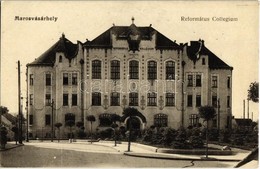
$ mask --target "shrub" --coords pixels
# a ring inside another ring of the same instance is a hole
[[[195,128],[192,130],[192,134],[189,139],[190,143],[193,149],[194,148],[202,148],[204,145],[200,132],[201,131],[197,128]]]
[[[98,133],[98,135],[101,139],[112,138],[113,134],[114,133],[112,128],[108,128],[104,130],[103,130]]]
[[[218,141],[219,135],[218,129],[214,128],[212,130],[211,128],[208,132],[208,136],[210,141]]]
[[[175,139],[177,135],[177,131],[175,129],[169,128],[165,128],[164,132],[163,133],[163,139],[162,141],[164,145],[169,146],[170,146]]]
[[[87,136],[85,132],[83,130],[79,130],[77,134],[77,136],[81,139],[86,137]]]
[[[220,141],[226,143],[230,143],[231,132],[229,130],[225,129],[226,130],[221,130],[220,135]]]
[[[182,128],[181,128],[176,132],[178,133],[177,136],[173,142],[172,147],[178,149],[184,149],[189,148],[188,141],[187,143],[186,131]]]

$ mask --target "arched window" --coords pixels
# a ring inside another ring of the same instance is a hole
[[[111,62],[111,79],[120,79],[120,61],[114,60],[112,61]]]
[[[166,64],[166,79],[169,80],[174,80],[175,78],[175,62],[171,61],[167,61]]]
[[[154,116],[154,126],[157,127],[167,127],[168,125],[168,116],[164,114],[160,113],[155,115]]]
[[[128,78],[133,79],[139,79],[139,62],[134,60],[133,60],[129,62],[129,73],[130,77]]]
[[[148,79],[151,80],[157,79],[157,63],[154,61],[149,61],[148,64]]]
[[[92,79],[101,79],[101,61],[97,60],[93,60],[92,63]]]
[[[110,127],[112,124],[111,115],[112,114],[104,113],[100,115],[99,118],[100,126],[103,127]]]
[[[75,114],[70,113],[66,113],[68,114],[65,114],[65,124],[66,126],[71,124],[72,123],[76,124],[75,123]]]

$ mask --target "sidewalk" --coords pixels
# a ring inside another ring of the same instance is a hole
[[[158,148],[150,146],[140,144],[136,143],[131,143],[131,147],[130,152],[127,151],[128,147],[128,143],[126,142],[122,142],[121,144],[117,144],[117,146],[114,146],[114,142],[112,141],[101,141],[97,142],[94,142],[91,144],[107,146],[115,149],[125,155],[138,157],[149,158],[169,159],[174,160],[190,160],[199,161],[203,160],[208,161],[231,161],[238,162],[245,158],[250,152],[251,151],[242,150],[235,148],[231,148],[234,153],[233,155],[210,155],[206,160],[205,155],[192,155],[178,154],[158,153],[157,150]],[[222,148],[222,146],[209,144],[211,145],[209,146],[215,147]],[[83,143],[88,141],[83,140],[83,141],[78,140],[76,143]]]
[[[17,146],[14,142],[7,142],[7,145],[6,143],[5,149],[0,149],[0,153],[1,151],[5,151],[21,146],[23,146],[23,144],[18,144],[17,142]]]

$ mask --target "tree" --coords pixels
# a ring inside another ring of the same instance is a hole
[[[252,82],[249,87],[248,92],[248,99],[253,101],[254,102],[258,103],[259,101],[259,90],[258,92],[259,88],[259,83],[257,82]]]
[[[70,127],[70,139],[72,139],[72,128],[75,124],[75,121],[73,120],[69,120],[65,122],[65,125]]]
[[[7,107],[1,106],[0,107],[0,127],[2,123],[2,115],[5,115],[3,114],[8,113],[8,111],[9,111]]]
[[[54,124],[56,125],[54,125],[58,130],[58,142],[60,142],[60,128],[62,125],[62,123],[58,123],[60,122]]]
[[[92,143],[92,138],[93,140],[92,133],[92,123],[96,121],[96,119],[94,115],[89,115],[86,117],[87,121],[89,121],[91,124],[91,145]]]
[[[130,151],[131,142],[132,128],[132,117],[135,116],[136,116],[140,113],[137,109],[132,107],[127,107],[129,108],[125,108],[123,112],[124,116],[129,117],[129,130],[128,145],[128,151]]]
[[[203,106],[198,109],[199,110],[199,114],[200,118],[204,119],[204,123],[206,120],[206,158],[208,158],[208,122],[213,119],[216,115],[216,111],[214,107],[210,106]]]
[[[114,135],[115,147],[116,145],[116,139],[117,141],[116,136],[117,138],[116,132],[116,128],[119,126],[115,123],[118,121],[121,121],[121,116],[116,114],[112,114],[111,117],[111,121],[114,123],[110,126],[114,129]]]

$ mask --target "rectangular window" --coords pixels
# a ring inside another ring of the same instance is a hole
[[[112,61],[111,62],[111,79],[120,79],[120,61],[114,60]]]
[[[201,105],[201,95],[196,95],[196,107],[200,107]]]
[[[217,88],[218,87],[217,82],[218,84],[218,80],[217,76],[212,76],[212,86],[213,88]]]
[[[175,106],[175,94],[173,93],[166,93],[166,106]]]
[[[46,86],[51,86],[51,74],[46,74],[46,80],[45,78],[46,82]]]
[[[29,125],[33,125],[33,115],[29,115]]]
[[[30,94],[30,105],[33,105],[33,94]]]
[[[120,94],[116,92],[112,92],[114,93],[111,93],[111,106],[119,106],[120,104]]]
[[[68,106],[68,94],[63,94],[63,106]]]
[[[92,79],[101,79],[101,61],[97,60],[93,60],[95,61],[92,61]]]
[[[46,114],[45,117],[45,125],[50,125],[51,123],[51,116],[48,114]]]
[[[168,125],[168,116],[164,114],[160,114],[162,113],[155,115],[154,118],[154,126],[157,127],[167,127]]]
[[[32,87],[34,79],[34,78],[33,74],[30,74],[29,76],[30,80],[29,83]]]
[[[77,106],[77,94],[72,94],[72,106]]]
[[[139,62],[134,60],[133,60],[129,62],[129,73],[130,77],[128,78],[133,79],[139,79],[139,74],[138,76],[139,72]]]
[[[193,75],[188,75],[188,86],[193,86]]]
[[[191,114],[189,118],[190,120],[190,125],[192,126],[196,126],[199,122],[199,118],[197,114]]]
[[[157,63],[154,61],[149,61],[148,64],[148,78],[149,80],[153,80],[157,79]]]
[[[231,86],[231,77],[228,77],[227,80],[227,88],[230,88]]]
[[[201,87],[201,75],[196,75],[196,87]]]
[[[138,106],[138,93],[129,93],[129,106]]]
[[[157,94],[153,92],[154,93],[148,93],[148,104],[146,105],[151,106],[156,106],[157,104]]]
[[[68,73],[63,73],[63,85],[68,85]]]
[[[77,77],[77,73],[72,73],[72,85],[77,85],[78,81]]]
[[[230,108],[230,96],[227,96],[227,107]]]
[[[101,93],[95,92],[96,93],[92,93],[92,105],[95,106],[100,106],[101,104]]]
[[[167,61],[166,64],[166,80],[174,80],[175,78],[175,62],[171,61]]]
[[[188,97],[187,105],[188,107],[192,107],[192,101],[193,103],[192,95],[188,95],[187,97]]]
[[[45,97],[45,105],[47,106],[51,106],[51,94],[46,94]]]
[[[218,103],[217,104],[218,100],[217,102],[217,96],[212,96],[212,106],[216,108]]]

